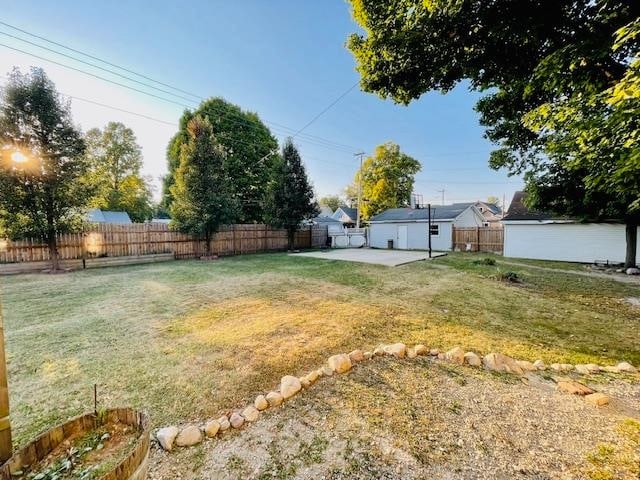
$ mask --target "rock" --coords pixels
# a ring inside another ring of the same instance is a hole
[[[270,407],[274,407],[278,406],[282,404],[284,400],[283,396],[278,392],[272,391],[273,392],[269,392],[266,396],[266,399],[269,404]]]
[[[433,348],[435,349],[430,349],[428,354],[431,356],[438,356],[440,352],[438,351],[440,350]]]
[[[287,399],[293,396],[297,393],[302,389],[302,384],[298,378],[290,375],[287,375],[281,378],[280,392],[283,398]]]
[[[584,397],[586,402],[596,406],[603,406],[608,404],[610,400],[608,396],[600,392],[595,392],[597,393],[588,394]]]
[[[338,354],[331,356],[328,360],[328,364],[331,369],[337,373],[344,373],[350,370],[352,366],[351,361],[349,356],[345,354]]]
[[[557,389],[565,393],[584,396],[592,394],[594,391],[585,385],[581,383],[574,380],[568,379],[562,379],[557,381]]]
[[[335,373],[334,372],[330,367],[325,365],[325,366],[322,367],[322,370],[325,376],[331,376]]]
[[[314,371],[309,372],[306,376],[310,383],[315,383],[319,377],[319,376],[318,372],[314,370]]]
[[[255,408],[260,411],[266,410],[269,406],[269,402],[267,400],[264,395],[258,395],[255,400],[254,403]]]
[[[558,372],[565,372],[573,370],[573,365],[569,364],[564,364],[554,363],[550,365],[550,369],[551,369]]]
[[[218,420],[211,420],[205,424],[204,431],[205,435],[209,438],[215,437],[218,432],[220,429],[220,424]]]
[[[373,356],[373,352],[369,351],[365,351],[363,355],[364,359],[367,360],[371,359]]]
[[[373,354],[376,356],[382,356],[385,352],[384,353],[384,348],[383,346],[379,346],[374,349]]]
[[[629,268],[627,268],[625,272],[628,275],[640,275],[640,270],[639,268],[631,267]]]
[[[437,357],[435,357],[439,360],[445,360],[446,358],[445,353],[438,353]]]
[[[253,422],[257,420],[259,416],[259,411],[253,405],[249,405],[251,406],[248,406],[243,410],[241,414],[247,422]]]
[[[407,358],[412,359],[417,357],[417,353],[416,353],[414,348],[408,348],[406,352]]]
[[[631,364],[627,362],[620,362],[616,366],[620,372],[629,373],[636,373],[637,369]]]
[[[595,364],[576,364],[574,368],[577,373],[584,375],[595,373],[599,372],[600,370],[599,366]]]
[[[471,366],[478,367],[482,365],[482,361],[481,359],[476,353],[472,352],[468,352],[464,354],[464,362]]]
[[[524,371],[528,371],[530,372],[535,371],[538,369],[537,368],[532,362],[523,360],[518,360],[517,363]]]
[[[356,363],[361,361],[364,360],[364,354],[361,350],[357,349],[349,353],[349,356],[351,363]]]
[[[539,359],[532,364],[539,370],[544,370],[546,369],[546,365],[545,362]]]
[[[427,355],[429,352],[428,348],[424,345],[423,344],[419,344],[415,346],[414,349],[417,355],[421,356],[423,355]]]
[[[316,372],[318,376],[318,378],[320,378],[324,376],[325,374],[323,369],[321,368],[317,370],[316,371]]]
[[[384,346],[384,351],[387,355],[391,355],[400,358],[405,358],[407,348],[405,344],[401,343],[397,343],[393,344]]]
[[[171,451],[173,447],[173,444],[179,432],[178,428],[174,426],[170,426],[168,427],[160,428],[156,433],[156,438],[158,442],[163,449],[167,451]]]
[[[308,388],[310,387],[311,383],[306,376],[299,378],[300,383],[303,388]]]
[[[524,373],[523,369],[518,365],[517,361],[512,358],[500,353],[490,353],[483,358],[483,363],[486,369],[494,371],[503,372],[520,375]]]
[[[459,347],[455,347],[445,353],[445,360],[449,362],[461,365],[464,363],[464,357],[465,353],[464,350]]]
[[[236,429],[238,429],[244,424],[245,418],[235,411],[234,413],[232,413],[229,420],[232,427]]]
[[[175,440],[175,445],[182,447],[188,447],[193,446],[201,442],[203,438],[202,432],[198,426],[192,425],[188,426],[181,430]]]
[[[219,422],[220,426],[220,431],[225,431],[229,429],[230,428],[230,424],[229,419],[226,415],[220,417],[217,421]]]

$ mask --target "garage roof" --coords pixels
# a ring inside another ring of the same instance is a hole
[[[371,218],[370,223],[373,222],[396,221],[394,222],[409,221],[428,220],[429,210],[425,208],[414,209],[410,208],[396,208],[394,209],[389,209]],[[451,205],[435,206],[431,206],[431,216],[432,220],[453,220],[474,204],[472,203],[456,203]]]

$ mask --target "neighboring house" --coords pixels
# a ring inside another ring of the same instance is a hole
[[[398,249],[421,250],[428,250],[428,220],[429,214],[428,209],[397,208],[387,210],[373,217],[369,222],[369,246],[376,248],[387,248],[389,240],[393,241],[393,247]],[[445,251],[452,249],[452,241],[453,227],[482,227],[485,218],[475,207],[473,203],[458,203],[450,205],[431,207],[431,249]]]
[[[503,215],[502,209],[495,204],[481,201],[476,201],[474,205],[483,216],[485,220],[484,222],[484,226],[490,227],[501,227],[500,223],[502,219]]]
[[[122,224],[129,224],[133,223],[130,218],[127,212],[121,211],[106,211],[99,209],[92,209],[87,212],[86,220],[91,223],[99,223]]]
[[[357,209],[348,207],[339,207],[332,215],[332,219],[338,220],[346,227],[354,227],[357,222]]]
[[[625,260],[626,245],[625,226],[617,221],[590,223],[569,218],[555,217],[548,213],[528,210],[524,202],[527,195],[519,190],[514,196],[510,206],[503,220],[504,232],[504,256],[508,257],[588,263],[600,262],[621,263]],[[640,251],[640,234],[638,240],[638,251]]]
[[[329,207],[326,205],[320,205],[319,208],[319,215],[317,216],[322,217],[322,216],[331,217],[333,214],[333,210]]]
[[[153,218],[147,223],[152,223],[167,224],[167,225],[171,223],[171,219],[169,218]]]

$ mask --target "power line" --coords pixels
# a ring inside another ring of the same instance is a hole
[[[0,24],[20,32],[45,41],[51,44],[64,48],[68,50],[111,66],[146,79],[153,82],[199,99],[203,96],[188,92],[179,88],[162,82],[129,69],[92,55],[54,41],[47,38],[27,31],[4,22],[0,21]]]

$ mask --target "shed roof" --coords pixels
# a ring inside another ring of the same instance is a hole
[[[92,209],[87,212],[87,221],[95,223],[103,223],[126,224],[131,224],[132,222],[127,212],[121,211],[107,211],[99,209]]]
[[[407,221],[428,220],[429,213],[427,208],[414,209],[410,208],[397,208],[393,209],[389,209],[371,218],[370,222],[396,221],[394,222]],[[431,216],[432,220],[453,220],[474,204],[472,203],[456,203],[451,205],[435,206],[431,206]]]

